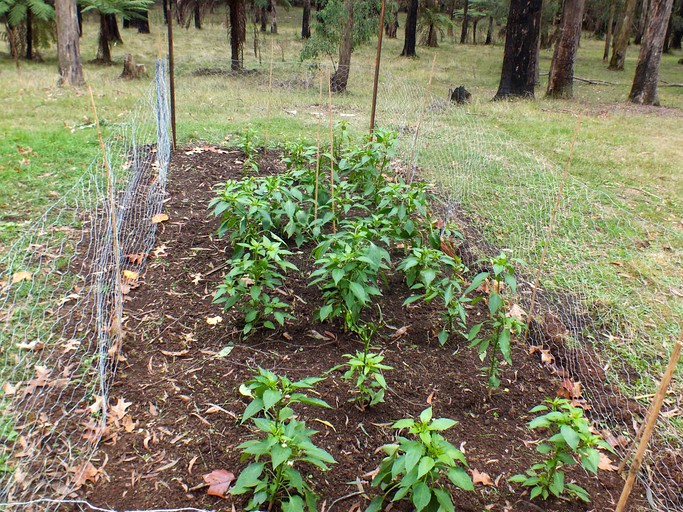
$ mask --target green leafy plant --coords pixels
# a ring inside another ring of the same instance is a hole
[[[234,495],[251,494],[246,509],[251,510],[259,509],[265,503],[270,511],[276,503],[286,512],[304,511],[315,512],[318,498],[307,479],[298,469],[303,464],[311,465],[322,471],[329,471],[329,464],[334,464],[335,460],[328,452],[316,446],[310,439],[317,431],[306,428],[305,422],[296,419],[292,405],[298,403],[329,407],[327,403],[319,399],[308,396],[303,390],[308,390],[323,379],[315,377],[294,381],[260,368],[254,378],[240,386],[241,393],[252,398],[242,417],[242,424],[250,418],[259,433],[259,438],[246,441],[237,447],[242,451],[242,460],[254,459],[240,474],[230,492]]]
[[[315,164],[318,150],[316,146],[307,145],[305,140],[302,138],[294,142],[290,142],[283,144],[283,156],[282,161],[288,170],[297,170],[309,168]]]
[[[277,293],[270,293],[282,285],[284,274],[287,270],[298,270],[296,266],[284,258],[292,253],[282,247],[282,241],[271,240],[264,235],[260,240],[254,238],[248,243],[239,244],[245,251],[241,258],[232,259],[232,268],[218,287],[213,302],[223,304],[226,311],[238,306],[244,317],[245,325],[242,332],[246,336],[256,328],[263,327],[275,330],[275,322],[282,327],[287,319],[293,319],[291,312],[291,305],[281,300]]]
[[[286,421],[295,414],[291,406],[297,403],[301,403],[326,408],[330,407],[327,403],[320,399],[308,395],[303,391],[313,389],[316,384],[325,379],[321,377],[311,377],[302,379],[298,381],[292,381],[285,376],[278,376],[272,372],[259,367],[254,377],[240,386],[240,393],[252,399],[242,415],[242,423],[259,414],[275,421]]]
[[[381,324],[381,321],[376,323],[367,323],[353,328],[365,345],[362,351],[358,351],[354,354],[343,354],[349,360],[342,367],[347,369],[342,378],[354,382],[355,394],[350,400],[363,410],[367,407],[383,402],[387,385],[382,371],[393,370],[391,366],[383,364],[384,356],[377,353],[371,352],[371,344]]]
[[[597,435],[592,432],[588,421],[583,415],[583,410],[572,405],[569,400],[563,398],[545,399],[545,404],[534,407],[532,413],[544,413],[527,424],[530,429],[543,429],[547,431],[547,436],[537,447],[537,451],[547,458],[542,462],[535,464],[523,474],[514,475],[509,480],[530,488],[530,499],[540,498],[544,500],[551,496],[560,497],[568,495],[586,502],[590,502],[590,495],[585,489],[574,483],[566,482],[564,468],[578,463],[590,473],[597,474],[600,461],[600,453],[596,448],[603,448],[612,452],[612,448]]]
[[[493,271],[479,274],[473,281],[473,285],[480,286],[487,278],[491,279],[488,296],[489,326],[490,334],[482,338],[477,337],[484,323],[477,324],[470,329],[468,336],[471,347],[476,347],[483,362],[489,356],[489,363],[487,368],[488,384],[490,390],[498,388],[500,384],[499,371],[500,363],[498,357],[498,352],[508,364],[512,364],[511,353],[511,342],[513,337],[520,334],[525,330],[526,326],[521,320],[509,314],[509,309],[504,296],[504,289],[506,285],[512,294],[516,294],[516,280],[513,262],[522,263],[516,259],[509,259],[505,253],[501,252],[499,256],[491,260]]]
[[[376,207],[377,214],[382,218],[391,223],[391,237],[397,240],[410,240],[419,237],[427,224],[428,210],[428,198],[426,192],[426,184],[418,182],[407,184],[399,179],[399,181],[386,184],[378,190],[378,201]]]
[[[359,323],[361,311],[370,303],[372,297],[382,295],[377,285],[380,272],[389,268],[390,257],[387,251],[373,243],[366,228],[358,226],[352,231],[342,231],[330,236],[319,245],[314,252],[318,269],[311,274],[312,280],[309,285],[320,285],[323,295],[324,304],[316,313],[317,318],[322,321],[328,318],[343,316],[347,330]]]
[[[259,169],[257,160],[259,153],[259,143],[255,129],[247,128],[242,136],[238,138],[236,145],[244,154],[245,157],[244,166],[245,171],[257,173]]]
[[[464,468],[467,464],[464,454],[444,438],[440,433],[454,426],[456,422],[452,419],[444,418],[433,419],[431,406],[421,413],[418,420],[408,418],[395,422],[391,427],[398,430],[406,429],[410,437],[396,436],[394,443],[385,445],[381,448],[387,455],[381,462],[377,473],[372,482],[372,487],[379,487],[383,494],[372,500],[365,512],[378,512],[389,497],[394,502],[404,498],[410,499],[417,512],[425,511],[434,512],[441,511],[454,512],[455,509],[446,482],[466,491],[472,491],[474,487],[471,478]]]

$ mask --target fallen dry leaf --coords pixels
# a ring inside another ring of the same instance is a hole
[[[97,414],[101,411],[103,404],[103,397],[99,395],[94,395],[95,402],[89,406],[89,409],[92,415],[96,415]]]
[[[163,244],[157,248],[153,251],[154,256],[157,258],[163,256],[167,256],[167,251],[166,253],[167,245]]]
[[[609,471],[614,471],[618,470],[618,467],[613,465],[611,460],[607,455],[602,452],[598,452],[600,453],[600,461],[598,465],[598,468],[602,470]]]
[[[527,316],[527,312],[518,305],[513,303],[509,311],[508,316],[515,319],[520,322],[524,322]]]
[[[207,317],[206,319],[206,323],[210,325],[214,325],[214,326],[222,322],[222,320],[223,320],[221,316],[215,316],[213,317]]]
[[[550,350],[541,350],[541,362],[544,364],[549,364],[553,363],[554,360],[554,356],[550,353]]]
[[[191,352],[187,349],[184,349],[184,350],[173,352],[163,350],[159,351],[164,355],[168,357],[180,357],[188,355]]]
[[[33,276],[30,272],[26,271],[19,271],[15,273],[14,273],[11,280],[12,284],[15,284],[20,282],[25,281],[31,280]]]
[[[626,448],[630,443],[629,439],[622,435],[616,436],[606,429],[601,431],[602,438],[614,449],[621,448]]]
[[[100,472],[89,460],[75,467],[69,469],[69,472],[73,473],[72,482],[77,489],[83,486],[88,481],[95,483],[97,482],[100,476]]]
[[[44,344],[38,340],[34,340],[33,342],[27,343],[20,343],[16,346],[21,350],[34,351],[39,351],[43,349],[45,345]]]
[[[396,332],[390,337],[396,339],[402,337],[407,331],[409,327],[410,326],[404,326],[396,330]]]
[[[124,270],[123,273],[123,277],[132,281],[134,281],[139,277],[139,273],[129,270]]]
[[[582,393],[582,387],[580,382],[575,382],[570,378],[563,378],[561,386],[557,391],[556,396],[569,399],[577,399],[581,397]]]
[[[207,493],[208,495],[217,496],[222,498],[226,498],[226,494],[230,485],[235,478],[234,474],[226,470],[219,469],[221,470],[215,470],[208,474],[203,475],[204,480],[209,486]]]
[[[158,213],[152,217],[152,223],[155,224],[161,223],[169,220],[169,216],[167,214],[163,213]]]
[[[475,485],[479,483],[485,486],[494,486],[494,483],[488,474],[484,472],[480,472],[476,469],[472,468],[472,480]]]
[[[134,264],[141,265],[144,261],[149,255],[148,253],[137,253],[135,254],[130,254],[126,255],[130,262]]]
[[[120,397],[117,402],[117,404],[109,409],[111,416],[114,420],[114,421],[118,426],[118,422],[127,414],[127,410],[130,405],[132,405],[132,402],[126,402],[124,398]]]

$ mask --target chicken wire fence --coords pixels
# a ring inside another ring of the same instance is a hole
[[[120,342],[123,335],[119,329],[125,295],[136,285],[152,249],[164,197],[170,153],[169,120],[166,62],[158,60],[154,79],[123,122],[114,126],[104,144],[106,152],[95,159],[74,187],[57,201],[20,237],[0,260],[0,410],[0,507],[48,510],[73,500],[84,483],[95,478],[102,463],[97,454],[97,444],[110,438],[111,407],[110,390],[117,365],[121,362]]]

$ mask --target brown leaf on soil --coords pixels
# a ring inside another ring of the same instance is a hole
[[[213,325],[214,326],[218,324],[223,321],[222,317],[218,316],[211,317],[207,317],[206,319],[206,323],[209,325]]]
[[[554,360],[554,356],[550,353],[550,350],[541,350],[541,362],[544,364],[552,364]]]
[[[600,453],[600,461],[598,465],[598,468],[602,470],[609,471],[614,471],[618,470],[618,467],[613,465],[611,460],[607,455],[602,452],[598,452]]]
[[[154,257],[158,258],[162,256],[166,256],[169,254],[166,252],[167,246],[163,244],[157,248],[153,251]]]
[[[91,462],[87,461],[75,467],[69,469],[69,473],[75,473],[72,477],[72,482],[77,489],[83,486],[88,481],[95,483],[100,479],[100,472]]]
[[[17,271],[19,272],[14,273],[12,277],[11,282],[12,284],[16,284],[23,281],[31,280],[33,276],[30,272],[26,271]]]
[[[222,498],[226,498],[226,494],[230,485],[235,478],[234,474],[226,470],[219,469],[221,470],[215,470],[208,474],[203,475],[204,480],[209,486],[207,493],[208,495],[217,496]]]
[[[557,391],[557,396],[568,399],[577,399],[581,397],[582,393],[582,387],[580,382],[575,382],[570,378],[564,378],[559,389]]]
[[[160,352],[164,355],[168,357],[180,357],[188,355],[191,352],[187,349],[184,349],[184,350],[172,352],[170,351],[161,350]]]
[[[630,440],[624,436],[620,435],[616,436],[606,429],[605,429],[600,432],[602,437],[613,449],[622,448],[626,448],[630,444]]]
[[[2,391],[3,391],[5,395],[10,396],[15,394],[18,389],[18,387],[17,386],[13,386],[10,382],[5,382],[2,386]]]
[[[118,427],[118,422],[127,414],[127,410],[130,405],[132,405],[132,402],[126,402],[124,398],[120,397],[117,402],[115,406],[110,407],[109,411],[110,413],[110,417],[114,422]]]
[[[457,253],[454,244],[451,239],[447,238],[441,240],[441,251],[447,255],[453,258],[457,258]]]
[[[485,486],[494,486],[494,483],[488,474],[484,472],[480,472],[476,469],[472,469],[472,480],[475,485],[479,483]]]
[[[29,381],[27,387],[23,390],[24,396],[31,394],[38,388],[47,386],[49,382],[48,378],[51,372],[48,368],[44,366],[36,365],[35,368],[36,374],[36,378]]]
[[[508,316],[515,319],[520,322],[524,322],[528,315],[526,311],[517,304],[513,304],[510,309]]]
[[[167,214],[163,213],[158,213],[152,217],[152,223],[155,224],[161,223],[169,220],[169,216]]]
[[[123,277],[131,281],[134,281],[138,279],[139,275],[138,273],[130,270],[124,270],[123,273]]]
[[[131,432],[137,427],[138,423],[137,421],[135,422],[134,423],[130,416],[131,415],[127,415],[123,417],[121,421],[121,425],[127,433]]]
[[[135,254],[130,254],[126,255],[130,262],[137,265],[141,265],[144,261],[150,255],[147,253],[137,253]]]
[[[409,326],[403,326],[395,331],[395,333],[390,337],[396,339],[401,337],[407,333]]]

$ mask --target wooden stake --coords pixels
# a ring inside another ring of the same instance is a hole
[[[317,220],[318,210],[319,179],[321,156],[321,131],[322,111],[321,111],[317,121],[317,142],[316,165],[315,177],[314,200],[314,219]],[[323,76],[322,67],[319,70],[319,106],[322,110],[322,92]]]
[[[114,345],[117,349],[117,352],[121,349],[123,337],[122,322],[123,300],[122,281],[120,263],[120,253],[114,184],[112,171],[107,157],[106,146],[103,139],[93,95],[92,88],[88,86],[89,95],[104,166],[107,178],[109,207],[110,211],[110,220],[112,232],[112,252],[115,275],[114,292],[115,303],[114,307],[113,324],[109,330],[113,333],[115,338]],[[102,412],[102,420],[104,425],[106,425],[107,416],[106,403],[104,402]],[[118,353],[114,356],[118,358]]]
[[[624,512],[637,475],[639,471],[650,439],[655,427],[662,404],[671,381],[679,359],[683,345],[683,332],[682,332],[671,353],[669,362],[656,394],[645,422],[646,426],[641,439],[632,464],[619,501],[614,512]]]
[[[423,100],[422,106],[415,133],[413,145],[411,149],[410,159],[411,171],[408,182],[412,183],[415,170],[415,151],[417,143],[419,131],[422,123],[427,102],[429,95],[436,62],[436,53],[433,58],[431,69]]]
[[[268,149],[269,135],[269,130],[271,114],[270,111],[272,92],[273,61],[274,55],[274,40],[271,40],[270,64],[269,67],[269,92],[267,96],[267,120],[265,130],[265,148]]]
[[[328,83],[328,99],[329,103],[328,107],[329,111],[329,124],[330,146],[330,189],[331,201],[332,223],[332,229],[333,233],[336,233],[335,206],[334,181],[334,148],[333,125],[332,103],[331,84],[331,75],[328,67],[327,79]]]
[[[551,216],[548,234],[545,240],[540,261],[537,275],[534,282],[532,293],[530,306],[527,318],[526,326],[528,331],[529,325],[534,314],[536,296],[543,270],[547,254],[549,243],[553,235],[557,214],[563,195],[564,188],[568,178],[568,172],[581,125],[583,116],[579,114],[568,156],[564,166],[563,175]]]
[[[386,0],[382,0],[379,22],[379,30],[377,47],[374,74],[373,91],[370,122],[370,135],[372,138],[375,126],[376,105],[379,75],[381,56],[384,26],[385,8]]]
[[[176,115],[175,92],[174,67],[174,61],[173,26],[173,2],[169,0],[168,11],[168,20],[167,29],[168,45],[169,67],[170,104],[171,114],[172,142],[172,149],[175,150],[177,141],[176,132]]]

